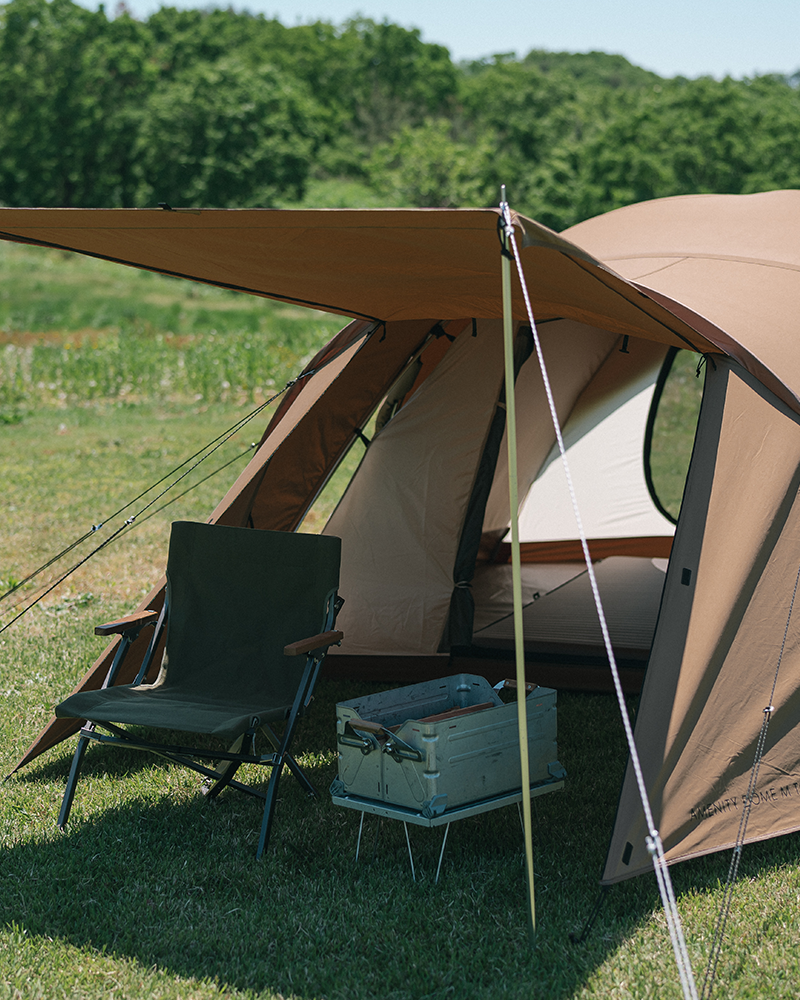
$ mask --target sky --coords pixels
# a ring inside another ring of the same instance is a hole
[[[358,14],[380,21],[386,19],[409,28],[418,28],[424,41],[444,44],[454,60],[475,59],[502,52],[526,53],[533,48],[574,52],[601,51],[623,54],[629,61],[666,77],[710,75],[719,78],[730,75],[738,78],[773,72],[791,75],[800,69],[800,0],[669,0],[549,0],[458,0],[234,0],[211,5],[206,0],[164,0],[163,5],[191,8],[217,5],[277,18],[287,26],[323,19],[338,24]],[[124,0],[134,16],[145,17],[162,5],[161,0]],[[106,0],[106,10],[112,14],[116,0]],[[79,0],[87,6],[97,7],[95,0]]]

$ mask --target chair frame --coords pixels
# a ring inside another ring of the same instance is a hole
[[[269,725],[255,718],[248,730],[237,739],[228,751],[224,751],[149,741],[109,722],[85,720],[79,732],[57,824],[63,832],[67,824],[84,756],[90,741],[151,752],[197,772],[207,779],[203,793],[213,799],[227,786],[265,800],[264,810],[256,857],[260,859],[269,841],[277,798],[278,785],[283,768],[287,767],[309,797],[318,797],[318,792],[306,776],[289,749],[298,718],[308,709],[322,662],[330,645],[340,643],[344,633],[333,628],[338,612],[345,601],[336,595],[330,602],[323,632],[287,645],[283,652],[288,656],[306,655],[306,663],[282,735],[278,736]],[[133,685],[140,685],[149,673],[168,618],[166,598],[161,612],[146,610],[97,626],[94,634],[102,635],[120,634],[120,643],[101,688],[112,686],[130,649],[144,627],[154,626],[154,632]],[[234,780],[235,772],[244,763],[270,766],[272,770],[266,793]],[[261,754],[255,753],[255,737],[260,728],[272,746],[272,752]],[[222,762],[222,767],[205,767],[199,760]],[[249,742],[251,753],[242,749]],[[98,725],[107,732],[97,732]]]

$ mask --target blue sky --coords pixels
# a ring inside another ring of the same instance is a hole
[[[287,26],[324,18],[337,24],[359,13],[377,20],[388,19],[403,26],[420,28],[424,40],[445,45],[455,60],[483,57],[498,52],[514,51],[523,54],[533,48],[579,52],[595,50],[620,53],[634,63],[665,76],[681,75],[746,76],[768,72],[793,73],[800,69],[800,0],[763,0],[759,3],[736,0],[620,0],[605,4],[599,0],[506,0],[492,2],[469,0],[293,0],[231,0],[232,7],[279,18]],[[133,15],[144,17],[162,5],[158,0],[125,0]],[[169,0],[167,6],[206,7],[206,0]],[[115,0],[106,0],[106,10],[113,12]],[[88,6],[97,6],[93,0],[80,0]]]

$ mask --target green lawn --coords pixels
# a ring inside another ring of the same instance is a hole
[[[336,773],[334,705],[362,691],[358,685],[323,681],[298,737],[302,761],[322,795],[309,802],[290,778],[284,778],[271,845],[260,863],[254,857],[260,819],[258,803],[229,792],[213,804],[201,797],[197,777],[147,757],[90,747],[66,835],[54,827],[72,748],[62,744],[8,780],[0,793],[0,997],[162,998],[251,997],[305,1000],[491,1000],[495,998],[680,997],[680,990],[655,882],[649,875],[613,888],[594,931],[583,945],[572,944],[595,900],[627,754],[615,701],[606,695],[559,694],[559,756],[569,772],[565,790],[537,799],[534,830],[538,932],[532,949],[527,936],[524,855],[515,807],[457,823],[450,832],[441,881],[433,884],[441,832],[411,829],[419,881],[411,881],[401,825],[367,820],[362,861],[354,863],[358,816],[332,806],[326,790]],[[257,335],[266,361],[256,375],[208,381],[208,393],[185,383],[155,384],[136,368],[137,351],[113,356],[103,393],[93,394],[84,375],[91,353],[66,376],[67,354],[140,337],[142,358],[175,366],[188,347],[207,348],[194,322],[198,289],[183,293],[176,282],[48,255],[41,275],[35,251],[0,246],[0,325],[7,343],[4,359],[20,376],[5,387],[0,460],[5,515],[0,523],[0,580],[13,583],[241,418],[271,382],[279,386],[340,322],[332,317],[288,315],[267,302],[234,306],[222,292],[218,312],[249,315],[250,332],[233,324],[208,350],[214,369],[234,339]],[[6,775],[104,644],[91,633],[94,623],[131,609],[162,571],[169,521],[207,516],[259,436],[267,415],[242,430],[192,475],[197,478],[233,459],[235,464],[162,511],[160,500],[123,535],[0,637],[0,694],[4,700],[0,766]],[[795,998],[800,977],[800,838],[794,835],[745,850],[715,996]],[[677,866],[673,875],[692,962],[701,980],[729,859],[718,856]],[[16,363],[39,348],[49,382]],[[166,314],[142,321],[137,300],[165,303]],[[90,285],[100,289],[95,310],[76,304]],[[67,559],[73,561],[105,536],[105,529]],[[109,294],[129,312],[105,311]],[[48,301],[50,284],[71,289]],[[684,473],[675,459],[678,498]],[[31,584],[10,600],[35,595]]]

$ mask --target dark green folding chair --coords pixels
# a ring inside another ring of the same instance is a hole
[[[262,854],[269,837],[281,771],[286,765],[309,795],[317,794],[289,750],[298,716],[308,707],[319,670],[329,645],[340,641],[343,633],[333,630],[341,601],[337,595],[341,542],[336,537],[256,530],[188,522],[173,523],[168,556],[166,602],[160,616],[150,610],[98,627],[98,634],[120,633],[122,639],[101,690],[77,692],[56,707],[56,716],[84,719],[57,824],[63,829],[68,819],[83,756],[89,741],[151,751],[203,774],[210,797],[230,786],[266,799],[257,857]],[[123,727],[128,725],[218,736],[233,744],[228,751],[151,741]],[[156,627],[137,678],[129,685],[113,685],[128,646],[149,623]],[[241,763],[263,764],[272,768],[266,794],[233,779]],[[156,683],[143,683],[165,627],[165,653]],[[270,753],[256,753],[255,738],[260,729],[271,744]],[[286,720],[280,736],[271,724]],[[215,762],[211,768],[199,760]]]

